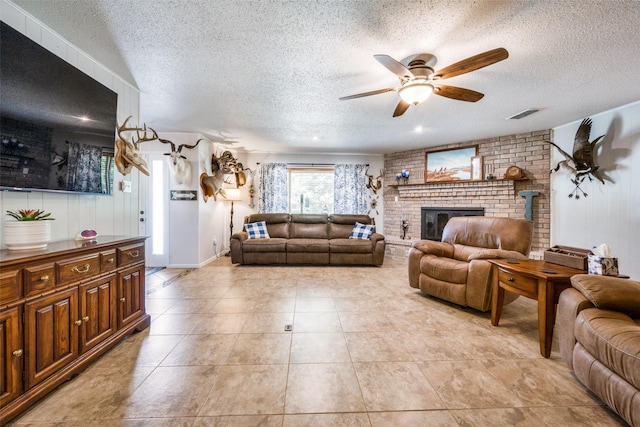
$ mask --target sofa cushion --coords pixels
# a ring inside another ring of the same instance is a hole
[[[575,328],[576,340],[592,355],[611,370],[626,380],[636,388],[640,390],[640,326],[627,315],[615,311],[603,310],[596,308],[591,308],[581,311],[576,319]]]
[[[614,277],[582,274],[572,276],[571,281],[573,287],[579,291],[596,307],[601,309],[619,311],[628,315],[634,318],[640,318],[640,283],[631,280]]]
[[[349,236],[349,239],[358,239],[369,240],[371,235],[375,230],[375,225],[368,225],[356,222]]]
[[[373,219],[365,215],[334,214],[329,217],[329,238],[332,239],[343,238],[348,239],[355,223],[358,222],[364,224],[373,224]]]
[[[271,238],[269,239],[248,239],[243,242],[243,250],[245,253],[262,252],[279,252],[286,253],[286,245],[287,239],[279,238]]]
[[[431,278],[441,281],[456,284],[465,284],[466,286],[469,267],[469,263],[451,258],[437,257],[437,256],[425,254],[420,260],[420,269],[421,273]]]
[[[286,249],[288,253],[329,253],[329,240],[325,239],[289,239],[286,244]]]
[[[329,239],[328,226],[328,218],[326,214],[291,214],[291,222],[289,228],[290,233],[289,238],[321,239]]]
[[[270,237],[267,230],[266,223],[267,222],[261,221],[260,222],[252,223],[245,224],[245,229],[247,232],[249,239],[261,239]]]
[[[244,223],[250,223],[262,221],[266,222],[269,235],[272,238],[289,238],[289,223],[290,215],[287,213],[260,213],[258,214],[253,214],[246,217]]]
[[[330,253],[350,253],[371,254],[373,249],[371,241],[367,240],[357,239],[345,239],[333,239],[329,240]]]

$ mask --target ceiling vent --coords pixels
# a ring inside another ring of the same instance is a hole
[[[521,119],[539,111],[539,109],[529,108],[510,117],[506,118],[506,120],[512,120]]]

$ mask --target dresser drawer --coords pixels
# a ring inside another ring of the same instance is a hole
[[[2,305],[18,299],[21,297],[21,293],[20,269],[9,269],[5,270],[0,270],[0,305]]]
[[[57,275],[58,286],[65,285],[92,277],[100,273],[100,261],[99,254],[95,253],[90,255],[69,260],[60,261],[56,263],[58,276]]]
[[[43,264],[24,268],[23,272],[24,284],[24,291],[25,297],[36,295],[45,291],[52,289],[56,286],[55,273],[55,267],[54,263],[46,263],[48,264]]]
[[[516,289],[522,291],[522,294],[533,298],[537,298],[538,283],[537,279],[519,275],[515,273],[511,273],[500,270],[499,273],[499,281],[508,287],[511,287]]]
[[[144,243],[126,246],[117,249],[117,262],[119,267],[135,264],[141,262],[145,261],[145,250]]]
[[[105,251],[100,252],[100,270],[102,273],[111,271],[116,270],[117,266],[116,251],[115,249],[111,250]]]

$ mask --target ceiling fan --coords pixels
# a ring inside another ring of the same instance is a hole
[[[471,102],[478,102],[485,94],[468,89],[458,87],[436,84],[437,81],[453,77],[483,68],[508,58],[508,51],[503,48],[498,48],[468,58],[448,66],[436,72],[434,70],[437,59],[433,54],[421,53],[407,57],[399,62],[387,55],[382,54],[374,55],[375,59],[401,79],[401,87],[388,88],[341,97],[340,100],[345,100],[369,96],[393,91],[397,91],[401,98],[394,112],[393,117],[401,116],[412,104],[417,105],[427,99],[432,93],[456,100]]]

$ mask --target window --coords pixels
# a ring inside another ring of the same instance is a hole
[[[293,214],[299,213],[310,214],[332,214],[334,211],[334,169],[297,169],[289,169],[289,212]]]

